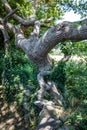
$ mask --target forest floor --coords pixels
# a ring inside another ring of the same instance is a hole
[[[13,104],[7,105],[8,104],[4,101],[3,90],[1,85],[0,87],[0,130],[29,130],[29,123],[26,123],[24,119],[24,116],[19,114],[17,111],[17,106],[16,102],[12,103]]]

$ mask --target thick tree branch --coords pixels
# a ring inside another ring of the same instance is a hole
[[[57,26],[52,27],[45,32],[45,33],[40,39],[37,45],[36,46],[35,50],[37,50],[36,54],[38,51],[39,53],[38,55],[42,56],[46,56],[51,49],[56,45],[61,42],[67,41],[69,40],[73,42],[74,41],[86,40],[87,38],[87,19],[84,20],[76,22],[66,22],[66,21],[56,25]]]
[[[28,50],[26,51],[25,52],[32,61],[38,65],[40,69],[45,68],[45,66],[49,68],[50,64],[50,61],[48,57],[47,56],[51,49],[59,43],[62,42],[67,41],[69,40],[73,42],[74,41],[86,40],[87,38],[87,19],[84,20],[76,22],[66,22],[66,21],[56,25],[57,26],[54,26],[47,30],[41,38],[37,39],[37,40],[33,38],[32,40],[30,36],[30,39],[25,39],[23,35],[24,34],[20,35],[21,34],[17,35],[16,39],[20,45],[22,45],[22,42],[24,46],[19,46],[24,50]],[[20,36],[23,36],[23,38],[20,39]],[[29,42],[30,43],[32,43],[30,48]],[[36,32],[36,28],[35,31],[33,32]],[[19,38],[17,37],[19,36]]]
[[[87,19],[77,22],[66,22],[66,21],[56,25],[57,26],[52,27],[46,31],[46,33],[39,39],[37,40],[39,41],[35,41],[35,39],[33,39],[33,43],[36,45],[34,45],[33,50],[33,52],[32,52],[35,60],[36,59],[41,57],[42,60],[42,57],[46,57],[49,51],[56,45],[61,42],[69,40],[72,41],[78,41],[87,39]],[[17,20],[24,25],[32,25],[32,24],[34,25],[35,20],[31,22],[32,21],[27,21],[24,19],[23,19],[17,15],[13,14],[12,16]],[[6,0],[2,0],[3,4],[4,4],[7,11],[9,12],[13,11],[12,10],[7,1]],[[23,43],[26,41],[27,44],[31,42],[31,41],[32,40],[28,39],[29,40],[25,39],[24,41],[24,38],[23,34],[21,35],[23,38],[21,40],[17,37],[16,38],[18,42],[21,41],[21,43]],[[35,24],[34,34],[37,33],[36,35],[39,35],[39,27],[41,26],[37,26],[37,28]],[[44,22],[48,22],[51,20],[44,20]],[[27,52],[28,57],[30,54],[30,52],[28,51]],[[24,50],[23,47],[22,45],[22,49]],[[24,46],[25,48],[29,49],[28,48]],[[38,34],[37,32],[38,29]],[[36,44],[34,43],[38,43]],[[45,62],[45,59],[44,60]]]

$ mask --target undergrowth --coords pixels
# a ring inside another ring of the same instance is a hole
[[[29,60],[21,50],[16,50],[15,47],[12,47],[10,52],[6,55],[5,51],[0,51],[0,62],[1,60],[0,71],[1,75],[0,76],[0,84],[3,84],[4,90],[5,99],[7,103],[12,103],[10,102],[16,101],[18,105],[18,107],[23,107],[23,105],[25,101],[25,97],[23,93],[24,90],[29,90],[30,92],[30,94],[27,99],[27,103],[29,104],[25,113],[27,119],[28,118],[29,120],[31,125],[31,129],[34,129],[37,123],[38,119],[38,115],[39,111],[35,105],[34,106],[34,102],[36,99],[36,92],[39,88],[39,86],[37,80],[37,76],[38,70],[36,66],[32,63]],[[87,128],[86,121],[87,123],[87,90],[87,60],[86,57],[84,62],[80,60],[81,61],[76,62],[72,60],[68,60],[67,62],[61,61],[57,64],[55,68],[52,72],[50,76],[47,76],[45,80],[52,80],[55,82],[62,93],[66,102],[66,109],[70,111],[69,114],[71,115],[69,120],[68,123],[72,124],[75,126],[76,130],[86,130]],[[46,98],[51,100],[52,97],[50,97],[46,95]]]

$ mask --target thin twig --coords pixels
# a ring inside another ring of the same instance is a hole
[[[18,11],[18,8],[15,9],[11,11],[11,12],[7,14],[8,15],[4,17],[3,21],[5,24],[8,20],[8,18],[9,18],[15,13]]]

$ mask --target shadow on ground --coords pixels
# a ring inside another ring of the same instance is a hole
[[[2,87],[0,85],[0,130],[29,130],[30,126],[29,128],[29,123],[30,122],[26,123],[22,114],[21,116],[17,111],[16,106],[16,102],[15,102],[9,106],[4,102],[3,93]]]

